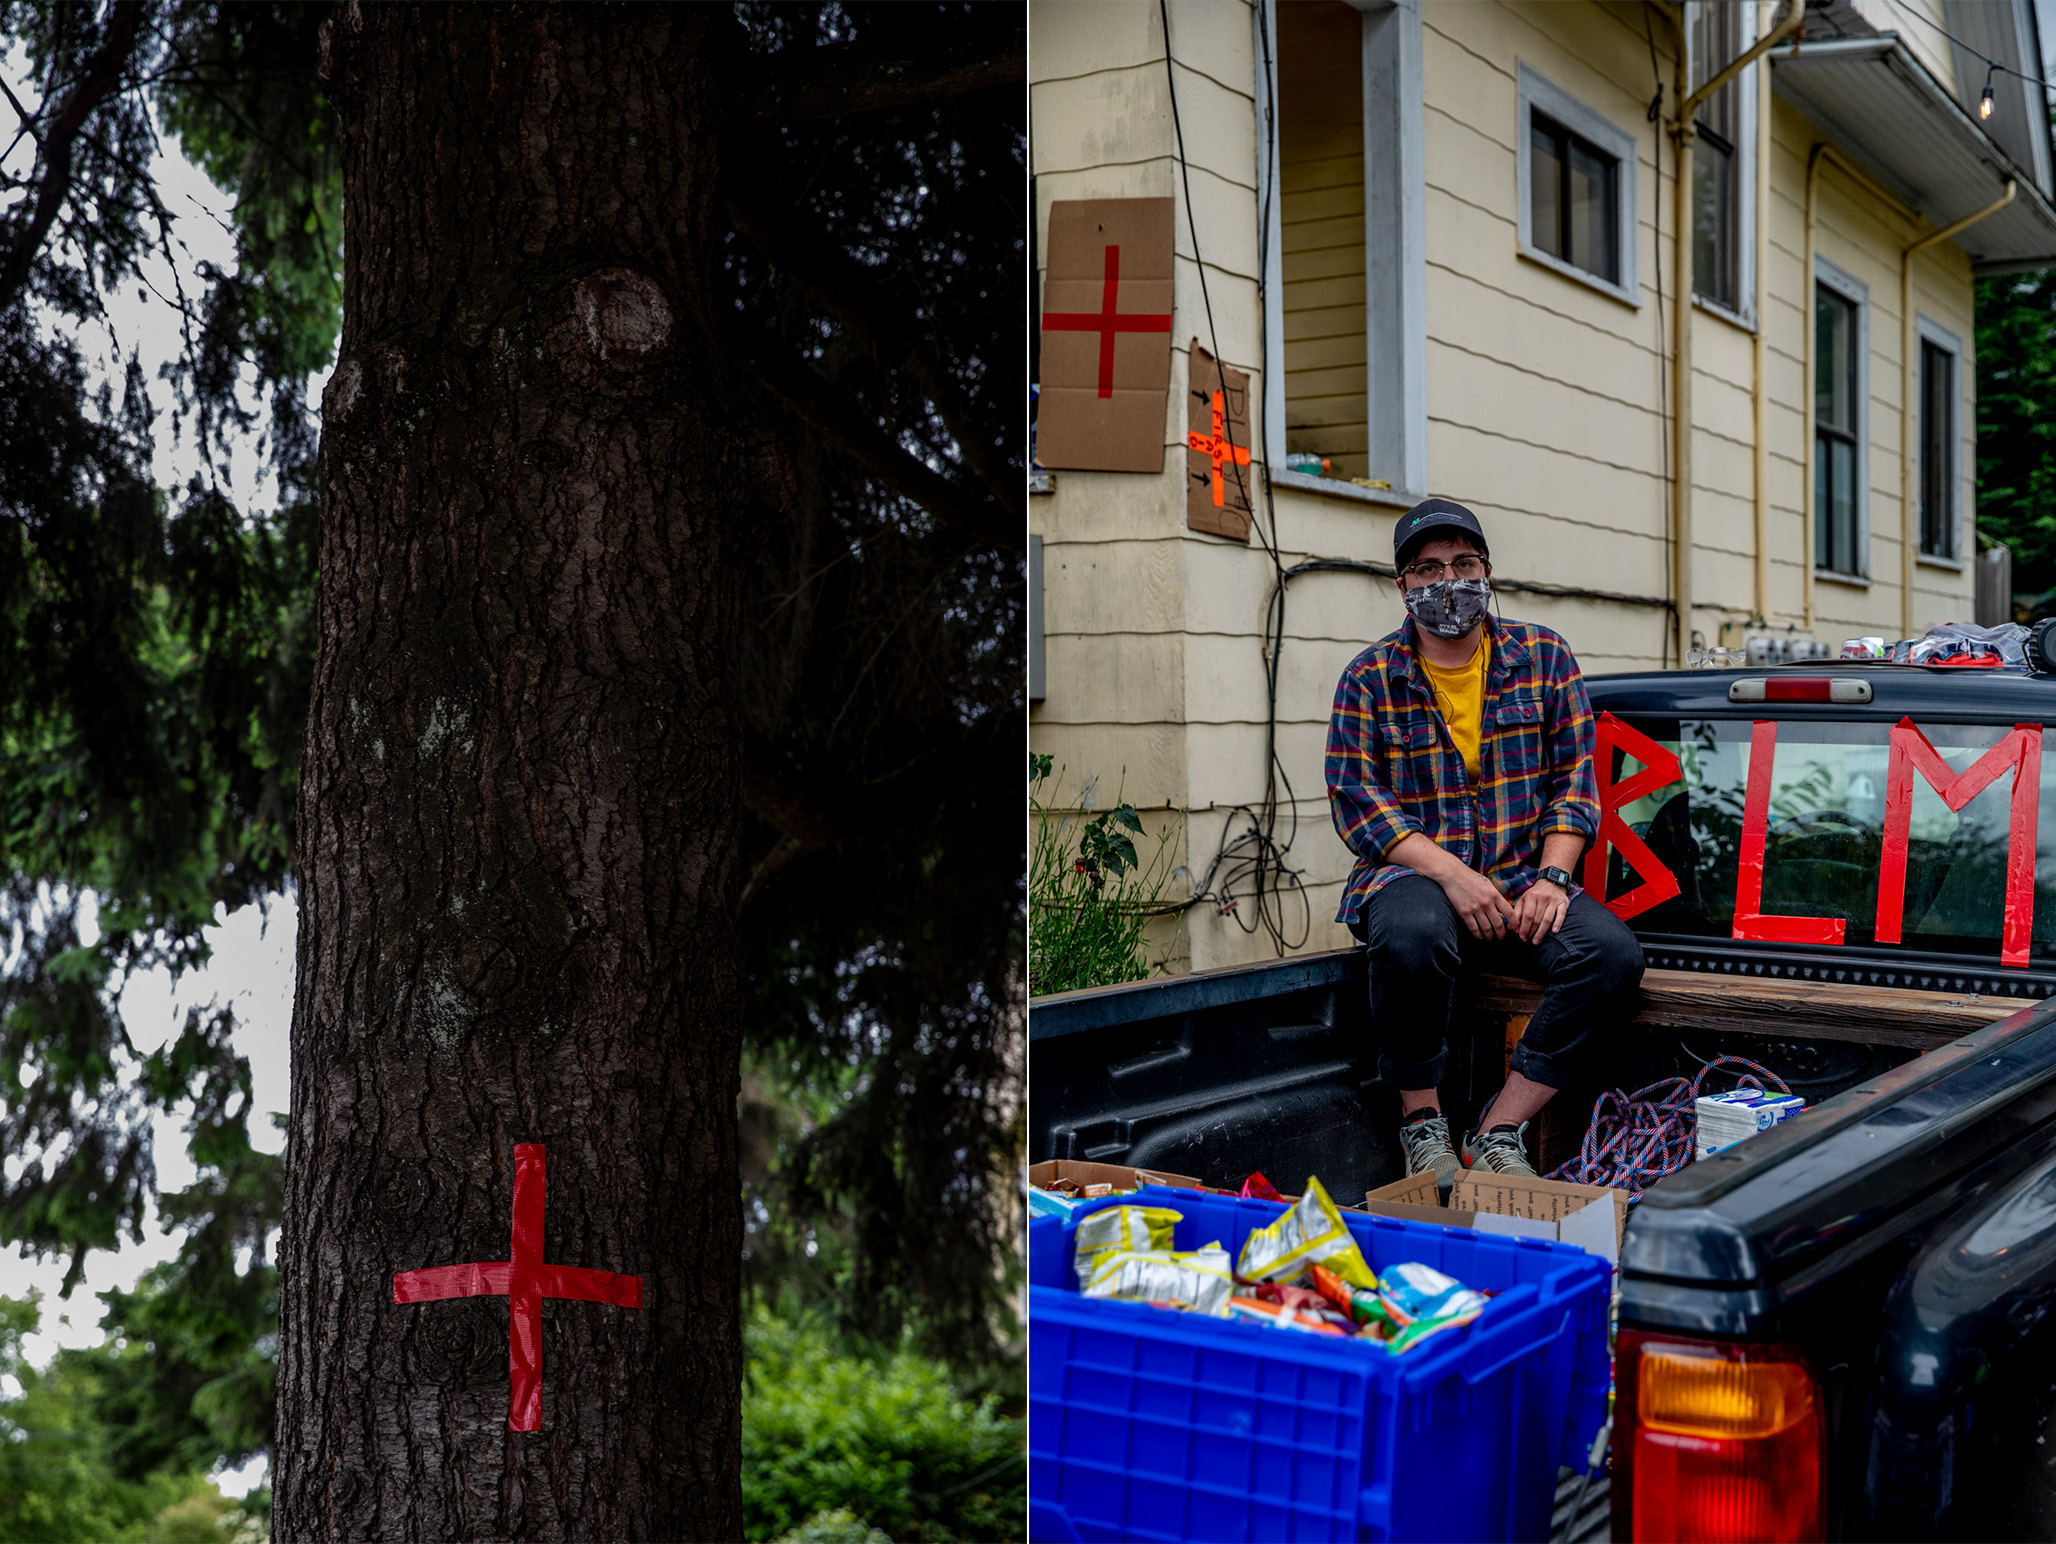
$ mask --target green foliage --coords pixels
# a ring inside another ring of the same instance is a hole
[[[1170,867],[1173,833],[1166,829],[1148,863],[1141,861],[1132,834],[1144,831],[1137,811],[1125,801],[1096,815],[1060,809],[1031,792],[1029,991],[1037,996],[1146,978],[1155,969],[1145,953],[1145,932],[1152,917],[1174,910],[1162,898],[1177,871]],[[1031,756],[1031,788],[1039,788],[1053,776],[1049,756]],[[1082,802],[1090,803],[1091,783]]]
[[[19,1398],[0,1400],[0,1544],[117,1544],[130,1540],[162,1544],[256,1544],[268,1532],[261,1495],[246,1507],[219,1495],[198,1465],[159,1468],[142,1475],[124,1475],[96,1411],[123,1370],[79,1353],[61,1353],[52,1367],[41,1371],[24,1363],[20,1340],[38,1326],[39,1306],[35,1301],[0,1298],[0,1374],[14,1377],[23,1387]]]
[[[781,1320],[759,1310],[746,1326],[749,1366],[743,1411],[744,1538],[761,1541],[786,1535],[823,1540],[868,1540],[871,1535],[834,1514],[840,1513],[900,1544],[929,1541],[1020,1539],[1025,1521],[1024,1425],[998,1416],[991,1402],[968,1403],[953,1389],[942,1367],[905,1351],[875,1359],[844,1355],[821,1327]]]
[[[1979,533],[2012,548],[2015,592],[2038,592],[2056,588],[2056,268],[1980,280],[1976,287],[1977,418],[1977,524]]]

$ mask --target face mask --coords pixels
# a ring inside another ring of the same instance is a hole
[[[1404,604],[1417,625],[1446,640],[1460,639],[1470,633],[1486,614],[1491,597],[1490,580],[1482,577],[1475,579],[1445,579],[1434,584],[1408,589],[1404,595]]]

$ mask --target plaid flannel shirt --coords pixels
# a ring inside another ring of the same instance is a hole
[[[1382,860],[1407,834],[1419,831],[1499,884],[1510,899],[1533,885],[1544,837],[1556,831],[1575,832],[1590,841],[1598,826],[1592,710],[1578,665],[1565,640],[1546,627],[1487,618],[1492,651],[1484,694],[1479,758],[1481,788],[1474,788],[1440,713],[1430,684],[1416,659],[1413,620],[1357,655],[1338,683],[1326,751],[1326,776],[1335,827],[1356,857],[1336,920],[1354,923],[1371,895],[1412,869]]]

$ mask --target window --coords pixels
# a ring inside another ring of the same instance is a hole
[[[1327,459],[1331,480],[1390,475],[1369,470],[1361,14],[1342,0],[1313,0],[1277,7],[1279,98],[1277,124],[1281,201],[1286,462],[1294,453]]]
[[[1257,170],[1264,260],[1264,443],[1275,470],[1289,468],[1291,455],[1315,458],[1313,476],[1367,486],[1365,497],[1410,503],[1427,489],[1425,185],[1422,114],[1422,19],[1419,5],[1297,0],[1255,7],[1259,149]]]
[[[1522,255],[1634,305],[1641,301],[1635,273],[1635,203],[1636,138],[1523,64],[1519,66],[1518,244]]]
[[[1613,284],[1619,281],[1619,242],[1613,214],[1617,205],[1618,161],[1537,110],[1531,114],[1530,220],[1535,247]]]
[[[1844,945],[1873,946],[1886,809],[1890,724],[1779,723],[1768,800],[1761,905],[1764,914],[1839,919],[1845,924]],[[1679,756],[1683,778],[1621,809],[1621,816],[1679,882],[1679,896],[1635,918],[1637,932],[1728,937],[1732,931],[1753,730],[1747,720],[1637,720],[1630,724]],[[1922,775],[1913,776],[1900,942],[1904,949],[1988,958],[1998,955],[2003,934],[2013,774],[2006,773],[1954,812]],[[1960,774],[2003,740],[2011,725],[1920,725],[1948,766]],[[2035,856],[2031,956],[2038,968],[2056,960],[2056,857],[2045,851]],[[2046,744],[2038,786],[2040,828],[2056,819],[2056,738]],[[1609,858],[1607,896],[1624,895],[1643,883],[1615,851]],[[1634,770],[1624,757],[1612,770],[1617,779]]]
[[[1864,293],[1861,286],[1837,273],[1830,283],[1825,262],[1815,287],[1815,438],[1814,455],[1815,567],[1837,574],[1861,577],[1867,569],[1863,489]]]
[[[1948,560],[1957,559],[1958,499],[1957,461],[1959,384],[1957,340],[1923,319],[1921,324],[1919,398],[1919,470],[1920,554]]]
[[[1693,157],[1693,274],[1695,295],[1738,315],[1744,313],[1745,138],[1753,140],[1753,133],[1745,133],[1745,89],[1754,84],[1738,77],[1707,99],[1698,112]],[[1737,0],[1696,0],[1691,9],[1690,45],[1694,86],[1710,78],[1742,51],[1745,6]]]

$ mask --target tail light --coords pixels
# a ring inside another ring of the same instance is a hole
[[[1622,1330],[1617,1356],[1616,1537],[1681,1544],[1817,1540],[1823,1536],[1823,1415],[1818,1386],[1801,1353],[1790,1347],[1700,1341]]]

